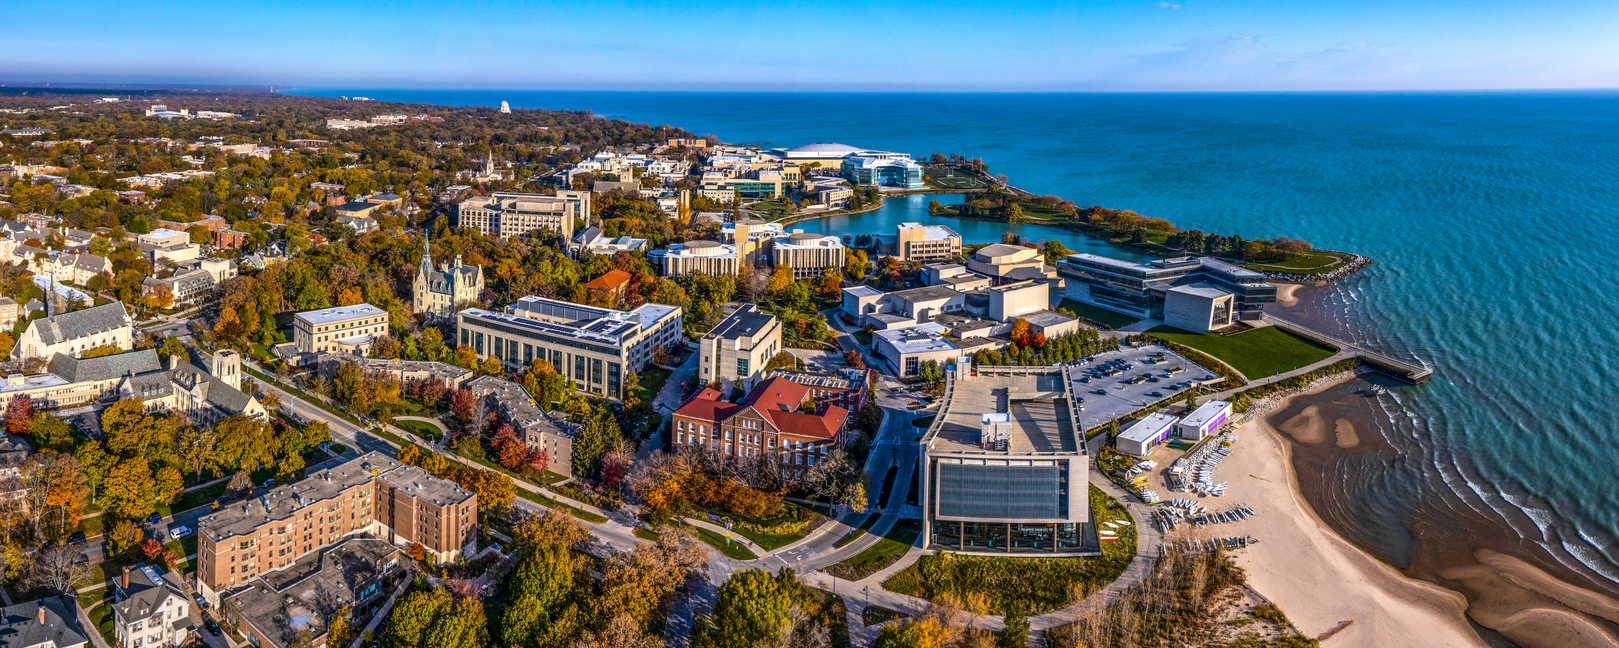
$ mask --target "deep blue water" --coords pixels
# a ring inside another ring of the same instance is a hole
[[[1375,461],[1347,459],[1330,467],[1352,497],[1312,500],[1321,516],[1384,559],[1405,566],[1416,525],[1473,534],[1520,535],[1551,559],[1596,581],[1619,581],[1619,495],[1612,451],[1619,439],[1619,423],[1606,407],[1619,401],[1619,301],[1611,296],[1619,277],[1615,222],[1619,217],[1619,96],[1611,93],[1098,95],[738,94],[340,90],[309,93],[420,102],[576,109],[718,135],[727,142],[788,146],[825,141],[925,155],[937,152],[977,157],[1024,189],[1168,219],[1181,227],[1250,237],[1302,237],[1319,247],[1364,253],[1378,262],[1322,297],[1326,319],[1377,347],[1434,363],[1436,379],[1365,403],[1367,419],[1394,453]]]

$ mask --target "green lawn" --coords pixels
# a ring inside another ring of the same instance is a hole
[[[657,397],[672,374],[672,372],[648,364],[642,371],[638,373],[639,383],[644,390],[637,395],[641,400],[651,402]]]
[[[1101,324],[1110,328],[1117,329],[1138,322],[1139,318],[1119,313],[1092,305],[1064,298],[1058,307],[1068,309],[1077,315]]]
[[[1254,380],[1282,373],[1318,362],[1334,355],[1334,350],[1274,327],[1264,327],[1227,336],[1194,333],[1166,326],[1158,326],[1147,333],[1205,352],[1226,362],[1250,380]]]
[[[606,517],[571,506],[553,499],[516,486],[515,491],[518,496],[549,508],[559,508],[579,519],[598,524],[604,523],[608,521]]]
[[[782,513],[771,518],[763,519],[749,518],[720,510],[696,505],[692,505],[694,518],[703,519],[706,513],[732,519],[735,523],[732,532],[746,538],[765,551],[770,551],[796,541],[808,534],[814,521],[814,517],[810,516],[803,520],[799,518],[801,509],[807,513],[816,513],[813,509],[791,502],[783,502]],[[763,529],[778,529],[798,526],[799,530],[795,532],[771,532],[745,528],[743,523],[750,523],[754,526]]]
[[[638,538],[655,543],[659,540],[659,535],[647,529],[639,528],[633,529],[633,534]]]
[[[1264,263],[1242,264],[1247,268],[1262,271],[1277,271],[1295,274],[1325,274],[1338,269],[1350,258],[1347,254],[1323,251],[1313,251],[1298,258],[1285,261]]]
[[[870,332],[863,330],[857,330],[852,333],[852,335],[860,345],[869,347],[872,343],[873,337]]]
[[[95,624],[105,640],[107,645],[117,645],[116,634],[112,612],[110,605],[104,604],[88,610],[87,614],[91,621]]]
[[[420,421],[400,420],[394,420],[392,424],[425,439],[432,440],[438,439],[443,433],[440,429],[428,423]]]
[[[749,561],[757,558],[754,554],[734,540],[727,541],[724,536],[704,528],[687,525],[687,529],[695,534],[699,539],[712,546],[727,556],[737,560]]]
[[[894,525],[881,541],[856,555],[826,569],[827,572],[839,578],[851,581],[857,581],[867,577],[897,562],[912,546],[920,532],[920,520],[901,520]]]

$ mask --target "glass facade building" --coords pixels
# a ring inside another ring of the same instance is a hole
[[[921,439],[919,485],[924,518],[923,543],[924,548],[969,553],[1082,556],[1099,554],[1100,543],[1090,511],[1087,478],[1090,458],[1077,434],[1072,383],[1062,367],[973,367],[963,358],[948,373],[940,413]]]
[[[1239,320],[1255,320],[1260,318],[1265,304],[1275,302],[1276,287],[1267,282],[1263,273],[1207,257],[1183,257],[1139,263],[1088,254],[1072,254],[1057,264],[1059,275],[1069,281],[1068,296],[1077,300],[1140,318],[1162,319],[1166,292],[1171,287],[1199,283],[1204,283],[1232,294],[1234,298],[1233,318]]]

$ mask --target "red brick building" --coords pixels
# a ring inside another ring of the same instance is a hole
[[[847,442],[846,430],[851,411],[830,402],[818,402],[813,398],[811,388],[782,377],[776,377],[760,382],[740,403],[726,403],[717,390],[705,388],[674,413],[671,439],[675,452],[686,446],[704,445],[730,459],[736,457],[775,456],[788,465],[812,467],[831,450]],[[814,412],[803,411],[812,403]]]
[[[221,230],[214,230],[213,235],[214,245],[221,248],[230,249],[237,249],[245,244],[248,234],[244,232],[237,231],[233,229],[225,229]]]

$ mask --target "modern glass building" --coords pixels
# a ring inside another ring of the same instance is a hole
[[[906,154],[871,151],[863,151],[858,154],[848,156],[842,160],[840,169],[845,178],[857,186],[887,186],[914,189],[925,188],[923,177],[923,168]]]
[[[920,492],[924,518],[923,547],[965,553],[1087,556],[1100,554],[1100,542],[1089,506],[1087,481],[1089,460],[1071,404],[1076,401],[1063,367],[974,367],[963,357],[948,374],[940,413],[920,441]]]
[[[1276,287],[1266,281],[1265,274],[1207,257],[1180,257],[1140,263],[1081,253],[1070,255],[1058,263],[1058,273],[1067,280],[1067,297],[1140,318],[1162,319],[1167,291],[1173,287],[1200,283],[1232,294],[1234,298],[1233,316],[1238,320],[1255,320],[1260,318],[1265,304],[1275,302]]]

